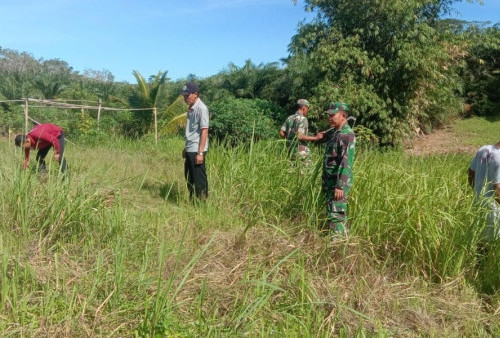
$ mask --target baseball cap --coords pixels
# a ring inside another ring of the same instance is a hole
[[[301,106],[305,106],[310,107],[310,103],[305,99],[300,99],[297,101],[297,105]]]
[[[184,85],[182,90],[180,91],[180,95],[188,95],[192,93],[199,93],[199,88],[197,84],[193,82],[189,82]]]
[[[325,113],[331,115],[335,114],[340,111],[343,111],[347,113],[349,111],[349,107],[347,103],[341,102],[335,102],[331,103]]]

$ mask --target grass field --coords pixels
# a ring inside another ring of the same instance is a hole
[[[245,147],[212,146],[207,158],[210,189],[209,198],[203,203],[190,203],[183,179],[182,139],[164,139],[156,147],[149,141],[114,139],[96,146],[68,144],[66,152],[71,174],[63,180],[53,166],[46,175],[36,175],[34,170],[21,171],[22,153],[9,142],[1,142],[0,276],[0,330],[3,336],[278,336],[500,336],[500,267],[497,259],[500,249],[495,245],[479,266],[476,259],[476,246],[481,230],[481,211],[474,208],[465,175],[472,154],[457,153],[417,156],[398,151],[358,152],[355,164],[355,179],[350,202],[352,234],[348,239],[333,241],[318,230],[324,225],[324,208],[320,185],[320,147],[314,149],[316,165],[304,172],[290,164],[284,156],[282,142],[264,142]],[[477,119],[453,123],[453,130],[475,146],[499,141],[500,121]]]

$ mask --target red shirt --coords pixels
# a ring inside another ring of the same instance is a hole
[[[60,151],[58,138],[61,134],[63,130],[59,126],[52,124],[39,124],[32,129],[27,135],[27,136],[31,143],[31,148],[37,149],[41,149],[45,148],[51,145],[53,146],[57,155]]]

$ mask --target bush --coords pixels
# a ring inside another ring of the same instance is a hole
[[[250,143],[252,136],[254,141],[273,138],[277,135],[278,129],[271,117],[278,115],[279,108],[265,100],[257,99],[246,99],[226,98],[211,105],[210,110],[212,117],[210,123],[210,133],[220,140],[224,140],[232,145]]]
[[[7,135],[9,134],[9,130],[13,130],[15,133],[19,133],[24,132],[24,126],[25,122],[24,118],[23,105],[10,105],[6,103],[0,104],[0,134]]]
[[[358,125],[353,128],[354,133],[355,131],[356,139],[356,148],[359,149],[375,149],[379,146],[379,142],[377,137],[372,130],[361,125]]]

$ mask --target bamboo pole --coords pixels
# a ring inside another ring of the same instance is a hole
[[[25,136],[28,132],[28,117],[29,119],[28,110],[29,109],[28,106],[29,100],[27,97],[25,100],[24,110],[25,124]]]
[[[100,130],[100,118],[102,106],[102,101],[100,97],[98,103],[97,121],[97,129]]]
[[[157,108],[155,107],[153,108],[154,116],[154,120],[155,136],[155,143],[157,146],[158,141],[158,137],[157,122]]]

